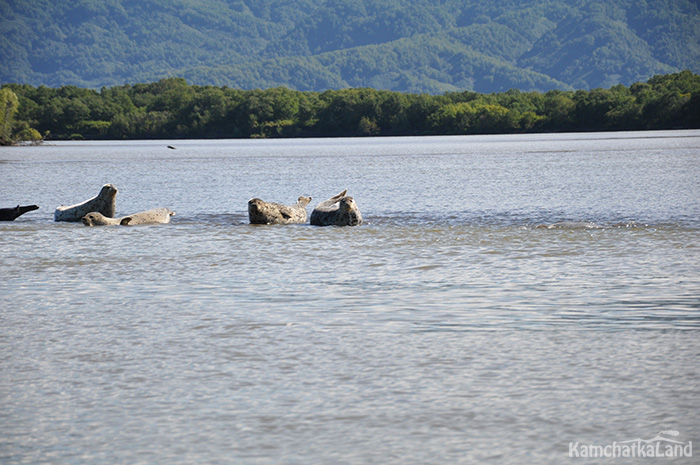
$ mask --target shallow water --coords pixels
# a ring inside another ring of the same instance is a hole
[[[0,463],[351,463],[599,463],[601,459],[569,458],[569,442],[605,445],[676,429],[678,442],[699,441],[700,342],[700,131],[456,137],[229,141],[80,142],[0,149],[0,207],[37,203],[42,208],[0,226],[0,283],[5,303],[0,313]],[[250,197],[291,204],[301,195],[313,196],[312,206],[348,187],[367,223],[355,228],[248,225],[246,209]],[[93,197],[106,182],[118,186],[117,216],[166,205],[177,213],[169,225],[95,228],[53,221],[53,208]],[[639,459],[615,458],[614,463],[639,463]],[[692,458],[680,458],[672,463],[694,463]]]

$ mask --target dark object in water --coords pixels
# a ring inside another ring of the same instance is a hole
[[[175,150],[177,148],[173,146],[171,146],[173,145],[168,145],[167,148]]]
[[[22,206],[18,205],[14,208],[0,208],[0,221],[12,221],[27,212],[39,209],[40,208],[36,205]]]

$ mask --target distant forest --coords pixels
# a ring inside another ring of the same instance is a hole
[[[700,76],[689,71],[655,76],[646,82],[590,90],[534,92],[511,90],[502,93],[450,92],[440,95],[404,93],[366,88],[354,88],[321,92],[297,91],[281,87],[264,90],[242,90],[223,87],[189,85],[182,78],[171,78],[148,84],[125,85],[97,90],[70,86],[55,88],[13,84],[4,85],[0,91],[0,127],[3,145],[21,140],[62,139],[162,139],[195,138],[307,137],[476,134],[538,132],[634,130],[681,128],[700,128]]]

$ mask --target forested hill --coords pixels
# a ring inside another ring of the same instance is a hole
[[[700,12],[697,1],[681,0],[0,0],[0,82],[52,86],[72,85],[95,88],[181,77],[191,84],[249,89],[282,86],[297,90],[319,90],[360,87],[422,93],[470,90],[484,93],[511,90],[588,89],[644,81],[655,75],[687,70],[700,73]]]

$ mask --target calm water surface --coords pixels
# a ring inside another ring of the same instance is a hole
[[[0,208],[32,203],[42,207],[0,227],[0,463],[7,464],[588,464],[602,460],[570,456],[570,443],[604,445],[678,430],[675,440],[695,445],[694,458],[610,458],[605,463],[698,463],[700,439],[700,131],[507,136],[229,141],[69,142],[0,149]],[[247,202],[251,197],[292,204],[300,194],[313,196],[312,206],[348,187],[367,223],[357,228],[247,225]],[[166,205],[177,213],[170,225],[92,228],[53,221],[53,209],[92,198],[106,182],[118,186],[117,216]]]

